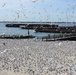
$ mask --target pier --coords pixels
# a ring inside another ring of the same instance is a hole
[[[76,41],[76,33],[64,34],[66,33],[60,33],[62,34],[58,34],[50,35],[50,34],[47,36],[39,36],[27,35],[0,35],[0,39],[31,39],[35,38],[36,40],[49,41],[60,41],[58,40],[63,41],[69,40],[72,41]]]
[[[26,39],[31,38],[35,38],[35,36],[31,35],[0,35],[0,38],[3,39]]]
[[[47,35],[49,36],[37,37],[37,39],[41,39],[43,41],[60,41],[58,40],[63,41],[68,41],[66,40],[72,41],[76,41],[76,33],[64,34],[63,32],[62,34],[58,34],[50,35],[51,34]]]

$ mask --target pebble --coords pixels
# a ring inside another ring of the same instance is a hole
[[[44,74],[51,75],[61,75],[66,73],[68,75],[68,74],[71,75],[69,74],[75,75],[76,71],[76,67],[75,69],[76,63],[76,41],[54,41],[46,42],[40,41],[36,41],[29,39],[30,40],[26,39],[19,40],[15,39],[14,40],[12,39],[0,39],[0,70],[13,70],[13,72],[21,72],[27,74],[25,73],[29,73],[31,75],[46,75]],[[5,45],[1,45],[4,43],[5,43]]]

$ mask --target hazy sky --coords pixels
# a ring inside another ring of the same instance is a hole
[[[52,22],[51,21],[55,22],[60,21],[73,21],[71,22],[75,21],[76,23],[76,0],[1,0],[0,3],[0,21],[38,21],[36,22],[43,21],[48,21]]]

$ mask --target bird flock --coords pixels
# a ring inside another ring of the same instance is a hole
[[[55,18],[50,16],[52,16],[52,13],[56,13],[55,17],[56,16],[58,17],[56,18],[60,21],[63,21],[64,18],[66,22],[66,19],[68,21],[72,19],[70,18],[75,18],[75,16],[73,16],[76,14],[75,9],[76,11],[76,3],[71,4],[73,3],[71,3],[67,0],[65,1],[65,5],[66,5],[65,11],[61,10],[61,7],[59,6],[58,5],[56,9],[54,6],[54,3],[52,4],[53,3],[47,4],[47,1],[45,0],[24,0],[26,1],[21,0],[17,0],[17,8],[19,9],[12,9],[11,7],[10,11],[8,8],[4,11],[8,11],[6,12],[12,13],[10,17],[11,19],[12,17],[12,20],[16,21],[21,20],[21,19],[25,21],[30,20],[28,21],[32,20],[30,21],[34,20],[32,21],[36,20],[43,21],[52,21],[50,20],[54,21]],[[2,7],[2,9],[6,8],[6,7],[11,5],[12,6],[10,0],[9,3],[5,1],[2,3],[1,9]],[[28,12],[30,16],[31,16],[33,17],[29,17],[28,14]],[[9,16],[7,13],[6,17]],[[40,8],[40,5],[44,5],[42,6]],[[64,16],[66,17],[62,17],[62,15]],[[46,4],[47,7],[45,7]],[[44,12],[45,15],[43,15]],[[70,14],[75,14],[73,15]],[[30,6],[31,8],[29,8]],[[31,6],[32,4],[32,7]]]

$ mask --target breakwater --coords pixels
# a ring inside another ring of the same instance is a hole
[[[22,29],[34,29],[35,32],[41,32],[54,33],[76,33],[76,25],[72,26],[61,26],[54,24],[44,24],[46,23],[43,24],[39,23],[41,24],[36,24],[32,23],[28,24],[29,23],[25,24],[6,24],[6,27],[18,27]]]
[[[50,27],[39,27],[34,30],[37,32],[46,32],[49,33],[47,32],[54,33],[76,33],[76,26],[53,26],[53,25]]]
[[[20,25],[27,25],[25,24],[7,24],[4,26],[9,27],[20,27]]]
[[[56,41],[61,40],[62,41],[67,40],[76,41],[76,33],[65,34],[61,33],[63,34],[56,34],[50,35],[50,34],[47,36],[39,36],[41,37],[31,35],[27,34],[29,35],[0,35],[0,39],[33,39],[34,38],[36,40],[49,41]]]
[[[52,24],[42,23],[36,24],[38,23],[32,23],[28,24],[30,23],[27,23],[23,24],[7,24],[4,26],[9,27],[19,27],[23,29],[34,29],[43,27],[45,28],[49,28],[52,27],[50,28],[54,27],[58,27],[58,25]]]
[[[35,38],[35,36],[31,35],[0,35],[0,38],[3,39],[26,39],[31,38]]]

